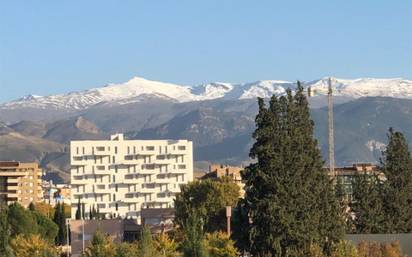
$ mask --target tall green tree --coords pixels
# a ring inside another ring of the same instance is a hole
[[[9,244],[10,236],[10,227],[8,221],[8,209],[7,205],[0,205],[0,256],[7,257],[13,257],[13,253],[11,248]]]
[[[242,175],[246,182],[246,206],[252,221],[249,232],[252,254],[256,256],[295,256],[303,250],[309,249],[310,244],[315,243],[325,250],[330,252],[333,244],[343,237],[344,225],[338,200],[335,193],[333,183],[323,169],[323,162],[317,142],[313,137],[314,124],[310,117],[308,103],[302,87],[299,83],[295,95],[288,89],[285,96],[280,97],[272,96],[267,107],[263,99],[258,99],[259,112],[256,118],[256,129],[253,135],[255,142],[250,152],[250,156],[258,161],[246,168]]]
[[[383,214],[382,187],[381,183],[377,175],[364,172],[355,176],[352,183],[353,190],[352,195],[351,210],[354,214],[353,220],[349,222],[354,225],[354,233],[384,233],[384,224],[385,218]]]
[[[205,237],[203,227],[203,222],[199,216],[195,213],[191,213],[183,226],[184,238],[183,242],[181,244],[181,249],[183,253],[183,257],[209,257],[207,246],[205,241]]]
[[[64,209],[64,205],[59,202],[58,202],[55,207],[55,213],[53,221],[57,224],[58,228],[58,233],[55,241],[57,245],[63,245],[67,244],[67,230],[65,216]]]
[[[80,220],[82,216],[81,217],[81,212],[82,208],[81,210],[82,206],[81,208],[80,198],[79,197],[77,207],[75,215],[75,219],[78,220]]]
[[[94,234],[90,244],[85,251],[85,256],[88,257],[114,257],[116,253],[116,250],[112,241],[109,237],[105,235],[99,230],[97,230]]]
[[[147,226],[143,226],[140,237],[138,241],[138,251],[137,249],[138,255],[136,256],[143,257],[156,257],[160,256],[159,252],[158,252],[150,230]]]
[[[204,221],[204,230],[210,232],[222,230],[225,230],[226,226],[226,214],[225,207],[230,206],[235,207],[240,196],[239,191],[240,187],[225,177],[223,180],[211,180],[195,181],[183,186],[180,193],[176,196],[175,203],[176,214],[175,221],[179,226],[184,226],[186,221],[194,211],[198,217]]]
[[[388,138],[389,142],[381,160],[381,167],[386,179],[384,183],[384,204],[386,227],[388,233],[408,233],[412,231],[412,161],[407,142],[403,134],[390,128],[389,131]]]

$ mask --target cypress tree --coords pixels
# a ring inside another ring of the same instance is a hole
[[[28,205],[28,209],[31,211],[34,211],[35,210],[35,206],[33,202],[30,202],[29,207]]]
[[[92,220],[93,218],[93,213],[91,205],[89,208],[89,219]]]
[[[381,160],[381,167],[386,179],[384,183],[384,208],[387,233],[408,233],[412,231],[412,161],[407,142],[403,134],[390,128],[388,136],[389,142]]]
[[[75,218],[76,220],[80,220],[81,218],[81,208],[80,197],[78,200],[77,209],[75,214]]]
[[[55,241],[57,245],[65,245],[67,236],[66,233],[67,232],[66,228],[64,210],[64,205],[59,202],[58,202],[55,208],[55,213],[53,221],[57,224],[58,228],[58,233],[56,238]]]
[[[351,206],[351,210],[354,215],[353,220],[350,221],[354,226],[354,233],[383,233],[384,229],[383,225],[384,221],[382,201],[382,197],[381,184],[378,176],[364,172],[355,176],[353,180],[353,189]]]
[[[83,220],[84,220],[86,216],[85,211],[85,203],[82,203],[82,207],[81,214]]]
[[[267,108],[263,99],[258,98],[259,111],[256,117],[256,129],[252,137],[256,140],[250,152],[250,157],[258,161],[246,168],[242,175],[246,182],[246,206],[252,221],[249,234],[251,241],[251,253],[257,256],[292,256],[305,251],[314,243],[330,252],[331,245],[343,238],[344,226],[339,204],[332,182],[322,167],[323,163],[316,141],[313,136],[314,123],[311,119],[307,100],[299,83],[294,96],[288,89],[286,96],[278,97],[272,96]]]

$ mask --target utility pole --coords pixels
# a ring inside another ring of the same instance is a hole
[[[66,219],[67,231],[67,247],[66,249],[67,257],[69,257],[69,253],[71,249],[70,246],[69,238],[70,236],[69,232],[70,226],[69,227],[70,221],[70,219]]]
[[[226,206],[226,210],[227,224],[227,233],[229,237],[231,234],[231,217],[232,211],[231,206]]]
[[[328,82],[328,129],[329,143],[328,141],[329,147],[329,171],[335,180],[336,176],[334,168],[335,167],[334,152],[334,138],[333,117],[333,101],[332,82],[332,78],[329,77]]]

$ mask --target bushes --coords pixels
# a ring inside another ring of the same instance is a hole
[[[401,251],[399,242],[384,243],[370,242],[363,242],[359,243],[357,247],[346,241],[342,241],[336,245],[330,257],[404,257],[407,255],[403,255]],[[316,245],[311,245],[307,255],[301,253],[301,256],[314,257],[328,257],[324,255],[322,249]]]

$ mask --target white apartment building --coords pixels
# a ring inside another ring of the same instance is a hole
[[[193,155],[192,142],[187,140],[125,140],[122,134],[111,135],[111,140],[87,140],[71,141],[70,145],[71,179],[72,218],[75,217],[79,199],[84,207],[86,218],[92,207],[108,217],[129,217],[136,218],[140,223],[140,209],[145,208],[168,208],[173,207],[175,194],[180,192],[180,186],[193,180]]]

